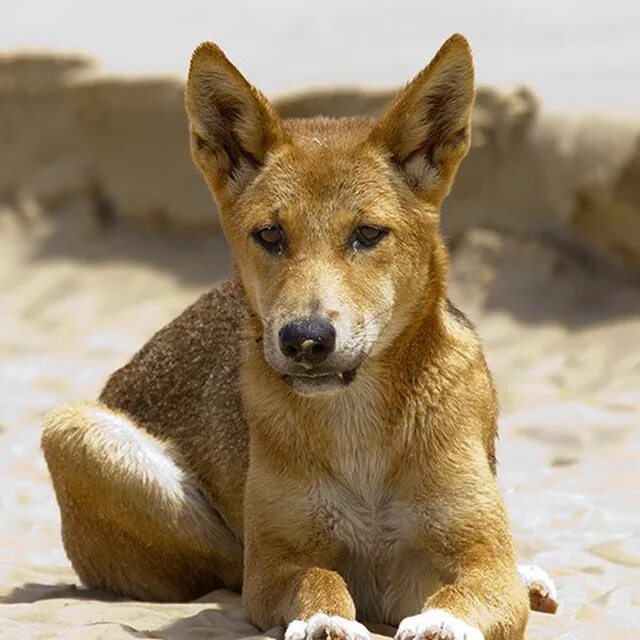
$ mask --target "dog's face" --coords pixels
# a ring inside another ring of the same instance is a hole
[[[339,389],[353,380],[362,362],[388,343],[405,317],[409,292],[436,230],[436,218],[414,204],[376,148],[364,143],[367,122],[362,122],[295,124],[285,127],[291,145],[272,155],[256,182],[250,186],[224,223],[248,297],[262,321],[264,354],[268,363],[298,392],[309,393]],[[412,205],[416,211],[407,215]]]
[[[441,242],[438,230],[439,209],[469,143],[469,124],[473,95],[473,70],[468,45],[462,36],[453,36],[431,62],[397,98],[378,122],[363,119],[281,121],[263,96],[249,84],[213,44],[200,45],[192,59],[187,95],[193,156],[217,200],[222,223],[251,306],[263,329],[262,342],[266,361],[299,393],[309,395],[339,390],[350,384],[365,360],[383,351],[406,326],[419,305],[423,304],[432,278],[443,279]]]

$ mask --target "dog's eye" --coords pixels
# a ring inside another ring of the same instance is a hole
[[[355,250],[365,248],[370,248],[378,244],[388,233],[388,229],[372,225],[362,225],[364,226],[357,227],[351,234],[349,238],[349,244],[351,248]]]
[[[280,253],[285,249],[286,241],[282,228],[274,225],[261,228],[253,232],[253,237],[263,248],[272,253]]]

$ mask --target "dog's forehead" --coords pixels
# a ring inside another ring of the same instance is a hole
[[[372,124],[367,118],[350,118],[338,119],[316,118],[309,120],[286,120],[286,131],[289,144],[286,150],[265,172],[263,185],[282,203],[304,206],[305,202],[321,201],[325,203],[362,205],[366,209],[368,202],[381,198],[388,189],[388,181],[384,178],[389,166],[366,143]]]
[[[321,148],[331,148],[337,150],[343,150],[356,146],[367,138],[371,130],[373,122],[371,118],[361,117],[336,118],[316,117],[315,118],[295,119],[285,120],[284,126],[287,136],[295,146],[310,151]]]

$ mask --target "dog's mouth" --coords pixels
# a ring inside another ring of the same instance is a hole
[[[352,383],[356,376],[357,369],[341,372],[322,373],[286,374],[282,376],[283,380],[298,393],[302,395],[312,395],[320,393],[325,393],[338,390],[346,387]]]

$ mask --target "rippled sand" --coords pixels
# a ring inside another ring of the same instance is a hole
[[[561,606],[557,616],[532,615],[529,639],[616,640],[640,638],[640,291],[591,265],[579,264],[549,247],[477,231],[468,235],[457,249],[452,276],[453,298],[478,324],[499,388],[503,407],[499,474],[513,521],[521,561],[538,563],[551,573],[559,586]],[[39,229],[34,238],[0,218],[0,300],[0,597],[0,638],[234,638],[260,635],[250,625],[236,595],[220,591],[190,604],[157,604],[126,601],[80,587],[61,547],[57,507],[38,445],[41,413],[63,400],[95,397],[108,373],[122,364],[149,336],[227,271],[227,252],[220,238],[165,237],[117,230],[103,236],[75,218],[53,237]]]

